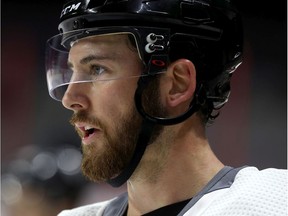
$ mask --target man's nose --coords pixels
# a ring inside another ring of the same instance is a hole
[[[62,103],[64,107],[73,111],[77,111],[85,109],[87,109],[89,102],[88,97],[87,93],[88,94],[87,88],[84,87],[88,85],[87,83],[72,83],[71,85],[70,83],[63,97],[62,102]]]

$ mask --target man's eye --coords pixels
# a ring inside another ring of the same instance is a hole
[[[105,68],[101,66],[97,65],[92,65],[90,68],[90,74],[96,76],[100,75],[105,72]]]

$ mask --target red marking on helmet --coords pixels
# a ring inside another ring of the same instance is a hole
[[[155,59],[151,61],[152,64],[160,67],[164,67],[165,66],[165,62],[161,60],[159,60]]]

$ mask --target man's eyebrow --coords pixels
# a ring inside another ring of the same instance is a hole
[[[116,55],[89,55],[85,57],[80,60],[80,64],[87,64],[92,61],[95,60],[114,60],[116,59]],[[72,63],[68,61],[67,64],[69,68],[73,68],[73,64]]]

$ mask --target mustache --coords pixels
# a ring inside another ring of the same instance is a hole
[[[103,126],[103,125],[97,118],[90,116],[89,115],[87,112],[83,111],[80,111],[76,113],[73,113],[69,121],[71,125],[75,127],[75,124],[78,122],[84,122],[88,124],[90,124],[96,127],[102,128]]]

